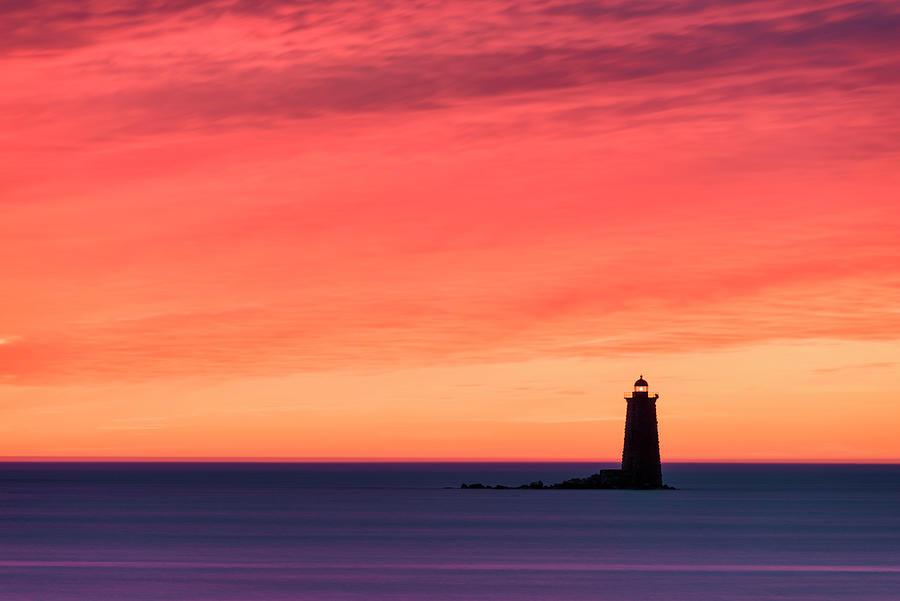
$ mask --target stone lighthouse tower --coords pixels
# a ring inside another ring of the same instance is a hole
[[[650,394],[648,383],[641,377],[635,382],[633,392],[626,393],[627,408],[622,463],[623,478],[628,486],[638,488],[656,488],[662,486],[662,482],[656,404],[659,394]]]

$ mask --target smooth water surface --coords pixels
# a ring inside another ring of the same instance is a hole
[[[808,600],[900,600],[900,466],[666,464],[664,480],[679,491],[451,490],[464,481],[516,485],[533,481],[556,482],[611,466],[590,464],[102,464],[0,463],[0,601],[175,600],[462,600],[533,599],[639,601]]]

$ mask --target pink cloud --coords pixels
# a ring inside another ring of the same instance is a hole
[[[892,3],[826,3],[740,2],[725,8],[708,3],[447,3],[417,10],[368,3],[212,2],[104,3],[104,10],[80,11],[63,2],[7,4],[0,50],[5,83],[0,90],[0,191],[4,213],[0,265],[6,278],[0,334],[17,337],[0,348],[0,373],[24,382],[179,375],[276,374],[315,369],[623,354],[637,347],[657,352],[692,351],[786,339],[893,339],[900,326],[890,306],[897,293],[896,177],[886,168],[897,159],[900,122],[896,115],[899,13]]]

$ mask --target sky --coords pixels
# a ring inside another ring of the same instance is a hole
[[[900,461],[900,14],[897,2],[776,0],[618,2],[465,0],[438,2],[186,0],[14,1],[0,3],[0,457],[619,460],[627,391],[642,373],[657,393],[663,461]]]

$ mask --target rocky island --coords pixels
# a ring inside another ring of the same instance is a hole
[[[656,486],[645,486],[635,485],[631,479],[627,478],[624,472],[618,469],[601,470],[601,471],[583,478],[574,478],[554,484],[546,484],[541,480],[518,486],[494,485],[485,485],[481,483],[468,484],[464,483],[459,487],[462,489],[506,489],[510,490],[521,489],[667,489],[674,490],[674,487],[663,484]]]
[[[516,487],[501,485],[485,485],[480,483],[462,484],[459,488],[466,489],[662,489],[674,489],[662,483],[656,403],[659,394],[650,395],[647,381],[641,376],[634,384],[634,390],[624,395],[627,402],[625,432],[621,469],[607,469],[583,478],[574,478],[558,483],[548,485],[538,481]]]

